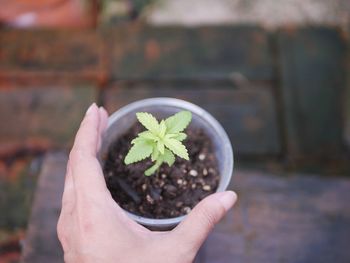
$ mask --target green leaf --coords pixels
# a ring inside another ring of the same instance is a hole
[[[186,148],[182,143],[175,139],[171,138],[166,138],[164,141],[165,146],[169,149],[175,154],[184,159],[189,160],[189,158],[188,153]]]
[[[172,166],[173,165],[175,161],[175,157],[173,153],[170,150],[166,149],[165,149],[163,157],[164,161],[165,162],[170,166]]]
[[[158,134],[159,130],[159,124],[155,117],[149,113],[143,112],[138,112],[140,113],[136,113],[137,118],[142,125],[147,129],[153,133],[156,134]]]
[[[170,133],[176,133],[181,132],[187,127],[190,122],[192,118],[192,116],[191,112],[187,111],[181,111],[170,117],[165,120],[165,123],[167,128],[167,132]]]
[[[162,138],[165,136],[166,130],[167,128],[164,120],[162,120],[160,124],[159,137]]]
[[[164,143],[162,141],[158,141],[157,143],[157,147],[159,151],[163,156],[164,153]]]
[[[154,161],[158,158],[159,154],[159,151],[157,147],[154,147],[153,150],[151,157],[151,160]]]
[[[150,140],[157,141],[158,139],[158,137],[153,134],[153,133],[149,131],[145,131],[140,133],[139,132],[138,137],[139,137]]]
[[[170,166],[174,164],[176,155],[187,160],[189,159],[188,153],[186,147],[180,142],[187,138],[186,134],[182,132],[189,124],[192,118],[191,112],[187,111],[182,111],[164,120],[158,121],[152,114],[145,112],[136,113],[137,119],[147,130],[139,133],[137,137],[132,140],[132,146],[124,160],[125,164],[129,164],[137,162],[149,157],[155,163],[145,171],[145,175],[149,176],[157,171],[164,161]]]
[[[187,137],[188,136],[184,133],[180,133],[182,132],[173,134],[168,134],[167,133],[166,138],[171,138],[175,139],[179,141],[182,141],[186,139]]]
[[[134,144],[129,151],[124,161],[126,165],[140,161],[150,156],[153,150],[153,146],[149,142],[143,141],[141,141]]]
[[[159,156],[160,158],[157,159],[156,163],[145,171],[145,175],[148,176],[149,176],[156,172],[156,169],[157,171],[163,162],[163,158]]]
[[[186,139],[187,138],[187,134],[183,133],[178,133],[176,137],[173,138],[181,142],[182,141]]]
[[[146,143],[149,141],[147,139],[139,137],[134,138],[131,142],[131,144],[142,143],[142,142]]]

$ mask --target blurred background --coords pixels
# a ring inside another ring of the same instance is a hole
[[[348,246],[350,239],[350,93],[350,1],[344,0],[136,0],[0,0],[0,262],[62,262],[61,251],[54,237],[67,152],[87,107],[95,101],[102,105],[111,113],[130,102],[143,98],[168,96],[188,100],[205,108],[221,122],[231,138],[235,155],[235,174],[230,187],[238,192],[240,199],[238,206],[213,233],[203,250],[201,262],[350,262]]]

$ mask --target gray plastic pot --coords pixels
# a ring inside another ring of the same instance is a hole
[[[220,177],[219,185],[216,192],[225,191],[232,177],[234,161],[232,147],[229,139],[223,128],[215,118],[206,111],[198,106],[182,100],[171,98],[152,98],[134,102],[118,110],[109,117],[108,124],[99,154],[99,158],[102,166],[104,165],[102,156],[106,156],[110,145],[120,136],[126,133],[137,120],[135,114],[138,112],[148,112],[153,114],[158,118],[164,118],[182,110],[187,110],[193,114],[191,125],[203,128],[211,139],[213,144],[218,162]],[[185,216],[165,219],[155,219],[139,216],[126,211],[127,215],[138,223],[155,230],[171,229],[183,220]]]

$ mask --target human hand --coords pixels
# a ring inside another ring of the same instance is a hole
[[[175,229],[167,232],[159,232],[151,231],[131,220],[112,198],[107,188],[101,168],[96,156],[101,143],[101,136],[107,125],[107,112],[93,104],[88,110],[77,133],[68,161],[64,191],[62,199],[62,208],[57,228],[58,236],[63,248],[65,262],[131,262],[156,263],[160,262],[179,263],[192,262],[200,247],[214,226],[234,204],[237,198],[235,193],[230,191],[212,194],[200,202]]]

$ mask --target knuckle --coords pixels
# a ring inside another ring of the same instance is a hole
[[[69,250],[69,244],[71,235],[72,234],[68,232],[71,230],[66,229],[70,226],[67,224],[68,220],[68,219],[62,212],[57,223],[56,229],[57,233],[58,240],[59,240],[61,244],[63,249],[65,252]]]
[[[62,211],[63,211],[68,214],[72,214],[75,208],[75,203],[71,200],[70,200],[67,198],[63,198],[62,201]]]
[[[61,215],[58,221],[56,229],[58,237],[60,240],[61,241],[63,236],[65,235],[65,228],[62,217]]]

